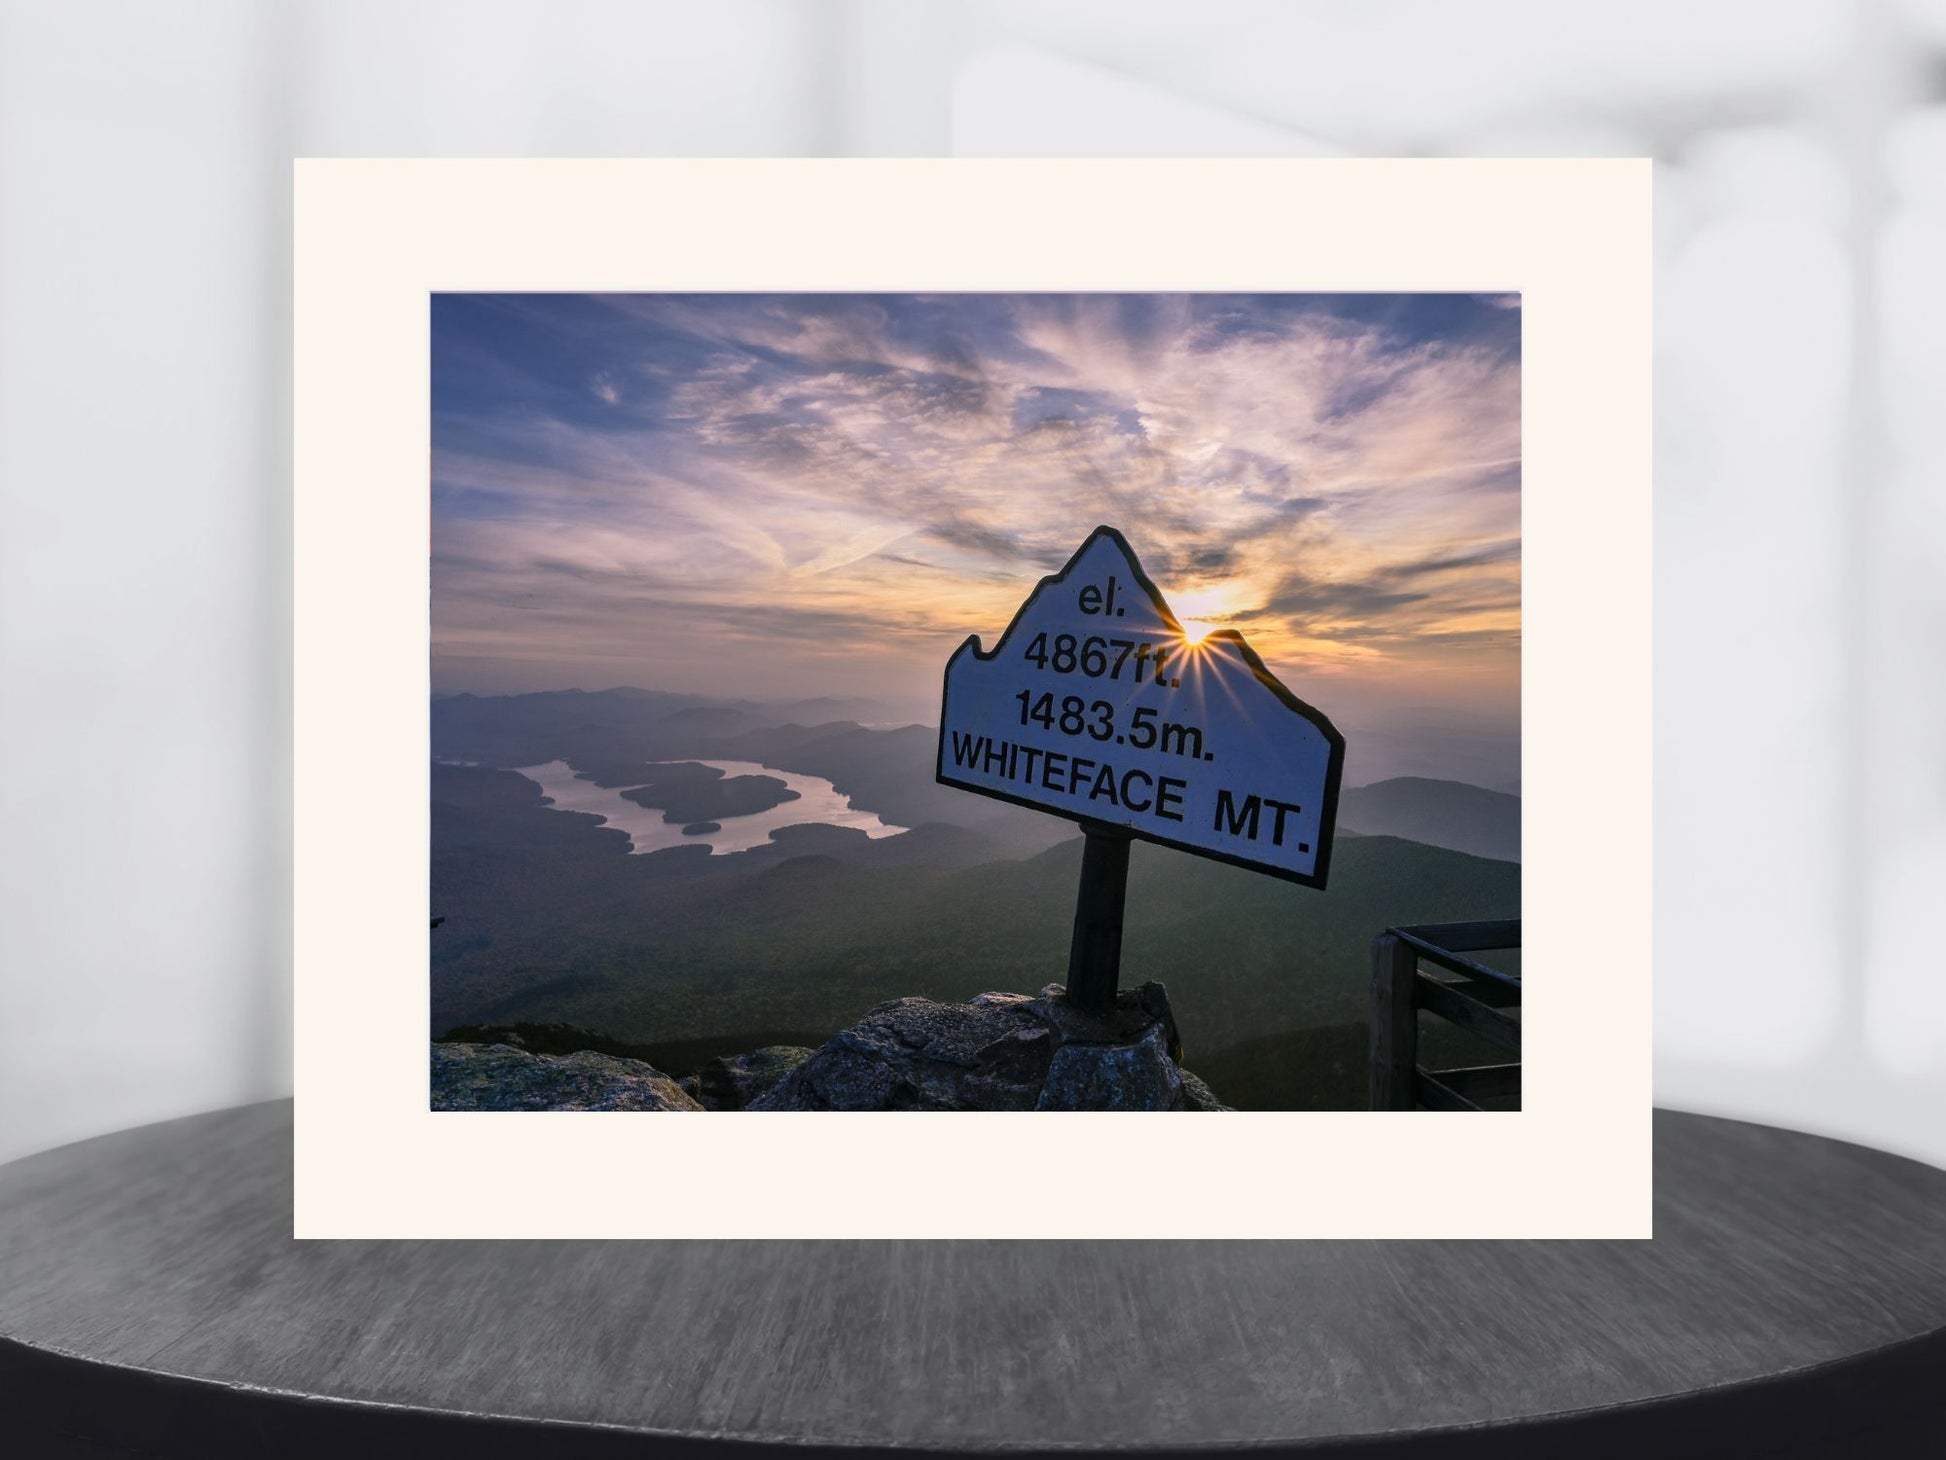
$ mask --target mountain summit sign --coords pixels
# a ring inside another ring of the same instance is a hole
[[[1059,572],[1038,584],[990,652],[969,636],[946,666],[937,780],[953,785],[1321,888],[1326,882],[1345,741],[1325,716],[1283,687],[1237,631],[1217,629],[1198,641],[1185,632],[1119,532],[1101,526]]]
[[[1345,740],[1325,716],[1286,689],[1234,629],[1193,637],[1177,619],[1119,531],[1099,526],[1061,570],[1037,584],[991,651],[970,635],[946,665],[937,770],[939,782],[1079,821],[1088,835],[1069,996],[1083,1003],[1113,1000],[1128,839],[1140,838],[1323,889],[1327,879]]]

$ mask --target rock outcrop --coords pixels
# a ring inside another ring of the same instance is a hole
[[[770,1046],[746,1053],[714,1059],[680,1082],[682,1088],[707,1110],[743,1110],[778,1084],[816,1053],[812,1049],[798,1046]]]
[[[1097,1014],[1069,1005],[1063,987],[1049,984],[1038,996],[988,992],[960,1005],[910,996],[878,1005],[749,1103],[751,1110],[1224,1110],[1204,1085],[1180,1067],[1181,1046],[1163,985],[1153,982],[1121,992],[1113,1009]]]
[[[536,1054],[505,1044],[435,1043],[431,1047],[431,1093],[433,1110],[701,1111],[705,1108],[667,1075],[640,1061],[585,1050],[565,1055]]]
[[[1048,985],[1038,996],[990,991],[958,1004],[911,996],[879,1004],[818,1049],[779,1045],[713,1059],[678,1081],[641,1059],[576,1046],[575,1040],[598,1038],[565,1026],[524,1026],[536,1037],[530,1041],[517,1029],[469,1028],[430,1046],[434,1110],[668,1110],[1219,1111],[1228,1109],[1181,1063],[1182,1049],[1164,985],[1152,982],[1120,993],[1113,1008],[1097,1012],[1074,1007],[1060,985]]]

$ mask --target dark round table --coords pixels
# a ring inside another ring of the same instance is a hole
[[[276,1102],[148,1127],[33,1156],[0,1169],[0,1453],[38,1456],[798,1456],[890,1449],[947,1454],[1252,1454],[1377,1457],[1946,1455],[1946,1172],[1851,1144],[1688,1114],[1657,1116],[1654,1242],[805,1242],[291,1241],[289,1104]],[[486,1201],[519,1170],[482,1169],[470,1200]]]

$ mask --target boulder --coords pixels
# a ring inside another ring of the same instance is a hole
[[[1182,1106],[1182,1086],[1178,1067],[1168,1054],[1166,1033],[1159,1023],[1151,1023],[1140,1037],[1129,1043],[1066,1043],[1057,1051],[1046,1074],[1035,1107],[1039,1110],[1171,1110]]]
[[[1164,986],[1154,982],[1121,993],[1112,1009],[1090,1012],[1069,1004],[1062,986],[1050,984],[1037,995],[989,991],[957,1005],[912,996],[880,1004],[821,1048],[796,1061],[782,1078],[747,1103],[754,1110],[1226,1110],[1201,1081],[1180,1068],[1180,1043]]]
[[[434,1043],[431,1047],[431,1101],[433,1110],[563,1110],[586,1111],[700,1110],[705,1107],[683,1091],[672,1078],[644,1062],[586,1050],[564,1055],[536,1054],[505,1044]]]
[[[1182,1108],[1187,1110],[1206,1111],[1227,1111],[1235,1109],[1220,1102],[1201,1079],[1185,1069],[1179,1069],[1183,1098]]]
[[[1046,1027],[1024,1010],[943,1003],[915,996],[882,1003],[837,1035],[748,1108],[758,1110],[1031,1109],[1038,1080],[1052,1052]],[[978,1094],[963,1088],[970,1076],[981,1082]],[[1038,1052],[1027,1047],[1037,1037],[1042,1047]]]
[[[798,1046],[769,1046],[750,1052],[711,1060],[693,1075],[681,1081],[683,1087],[708,1110],[743,1110],[813,1056],[814,1050]]]

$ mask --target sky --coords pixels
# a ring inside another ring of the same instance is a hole
[[[1293,690],[1337,718],[1372,722],[1412,715],[1507,730],[1518,718],[1520,505],[1520,308],[1512,295],[437,295],[432,306],[433,689],[485,693],[624,685],[758,699],[869,695],[931,720],[945,658],[969,632],[991,643],[1039,578],[1058,568],[1098,523],[1120,527],[1178,615],[1240,630]]]

